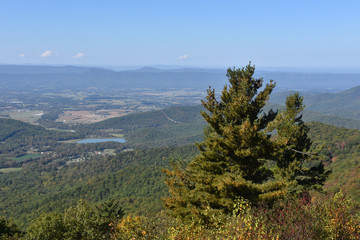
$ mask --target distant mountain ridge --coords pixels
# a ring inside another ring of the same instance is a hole
[[[44,66],[38,65],[40,66],[34,65],[0,65],[0,74],[39,74],[60,73],[82,73],[90,70],[91,69],[99,69],[109,71],[113,71],[105,68],[86,67],[70,66],[72,65],[66,66]]]
[[[172,69],[162,69],[147,67],[135,70],[117,71],[102,68],[70,66],[42,66],[0,65],[0,80],[2,84],[0,90],[7,91],[30,90],[34,89],[60,90],[68,89],[77,90],[83,90],[90,87],[109,90],[142,88],[159,89],[181,88],[200,89],[205,90],[210,86],[220,91],[226,83],[226,69],[208,69],[194,68]],[[349,88],[358,85],[360,81],[360,73],[314,73],[290,72],[268,71],[257,71],[255,76],[264,78],[266,84],[272,78],[277,84],[276,91],[287,89],[293,89],[314,90],[322,91],[329,90],[334,91]]]
[[[100,90],[128,90],[140,88],[146,88],[159,90],[164,89],[182,88],[199,89],[206,89],[209,85],[213,86],[224,85],[226,78],[225,74],[211,71],[197,71],[179,70],[173,71],[148,69],[116,72],[111,70],[95,68],[69,67],[27,67],[23,68],[18,66],[0,68],[0,83],[1,81],[0,91],[27,91],[31,90],[56,91],[66,90],[83,91],[89,88],[96,88]]]

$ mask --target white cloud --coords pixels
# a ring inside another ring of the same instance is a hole
[[[189,56],[190,55],[181,55],[183,56],[179,56],[178,59],[181,60],[187,59]]]
[[[25,57],[25,54],[21,53],[22,54],[18,54],[19,57]]]
[[[85,55],[86,54],[80,52],[78,53],[74,56],[73,57],[73,58],[78,59],[84,57]]]
[[[45,51],[45,52],[41,54],[41,57],[47,57],[54,56],[57,54],[55,52],[49,50]]]

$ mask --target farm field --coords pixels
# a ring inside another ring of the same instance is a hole
[[[0,169],[1,174],[2,173],[6,173],[20,171],[23,169],[21,168],[4,168]]]
[[[110,118],[119,117],[136,112],[144,112],[154,110],[158,110],[167,107],[179,105],[190,105],[199,104],[200,100],[203,96],[203,92],[191,89],[172,89],[162,90],[140,89],[131,89],[125,92],[120,90],[117,92],[109,93],[100,91],[98,92],[85,92],[74,90],[63,90],[58,93],[53,93],[50,91],[45,91],[40,93],[20,92],[3,92],[0,98],[0,116],[17,120],[33,124],[38,124],[42,125],[43,120],[50,122],[69,124],[87,124],[102,121]],[[59,125],[54,124],[44,126],[48,129],[55,128]]]
[[[43,111],[36,110],[20,109],[18,110],[9,112],[5,112],[2,114],[7,114],[13,119],[22,121],[34,124],[35,123],[40,119],[43,114]]]
[[[86,111],[66,111],[62,114],[58,116],[60,117],[55,121],[59,122],[70,123],[92,123],[102,121],[110,118],[123,116],[132,112],[131,110],[130,110],[111,109],[113,110]]]
[[[17,162],[27,161],[25,160],[27,160],[39,158],[42,155],[40,154],[36,154],[30,153],[32,154],[28,154],[18,157],[14,157],[9,159],[16,161]]]

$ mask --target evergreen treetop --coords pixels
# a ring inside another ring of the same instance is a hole
[[[181,218],[190,219],[196,218],[205,222],[209,221],[209,215],[216,213],[231,213],[236,199],[243,198],[253,203],[261,201],[272,201],[289,193],[298,186],[310,187],[314,184],[321,184],[324,178],[313,181],[315,175],[323,173],[324,169],[319,168],[313,172],[303,167],[303,162],[309,159],[306,154],[310,147],[311,142],[307,136],[308,129],[303,123],[299,114],[303,109],[302,98],[297,94],[288,97],[285,110],[279,113],[271,110],[265,114],[262,110],[276,84],[272,81],[263,87],[263,78],[254,78],[255,67],[250,64],[241,69],[229,68],[227,74],[230,84],[225,86],[218,101],[214,89],[208,88],[206,99],[202,103],[206,110],[200,113],[209,125],[204,132],[205,137],[202,143],[196,144],[201,152],[187,165],[173,164],[173,170],[165,170],[171,197],[164,199],[165,207],[174,215]],[[270,167],[275,162],[276,167]]]

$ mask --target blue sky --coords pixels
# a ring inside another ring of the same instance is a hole
[[[251,60],[256,66],[267,67],[284,67],[341,68],[345,67],[360,68],[360,1],[264,1],[234,1],[226,0],[218,1],[186,0],[146,1],[134,0],[130,1],[112,0],[97,1],[67,0],[55,1],[14,0],[0,2],[0,64],[57,64],[138,66],[159,64],[170,65],[213,67],[242,66]]]

